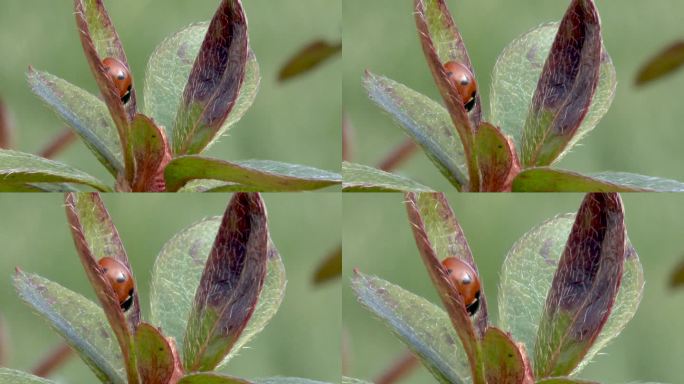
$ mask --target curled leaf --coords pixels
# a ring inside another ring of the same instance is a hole
[[[252,384],[253,382],[243,379],[235,377],[214,373],[195,373],[184,376],[177,384]]]
[[[223,0],[211,22],[188,79],[177,115],[173,135],[173,148],[175,154],[198,154],[213,140],[235,105],[244,79],[248,53],[247,20],[240,0]]]
[[[238,193],[234,195],[225,213],[198,287],[190,315],[183,345],[184,351],[183,355],[184,365],[187,371],[213,370],[231,350],[253,314],[267,272],[268,252],[268,232],[265,208],[259,194]]]
[[[521,159],[524,166],[549,165],[560,155],[576,133],[588,112],[599,81],[602,50],[600,19],[593,0],[573,0],[561,23],[538,82],[523,131],[521,149]]]
[[[102,306],[111,327],[115,334],[121,348],[129,382],[138,383],[138,375],[135,356],[133,346],[133,334],[140,321],[140,309],[137,288],[134,292],[132,306],[125,315],[116,294],[103,270],[96,261],[102,257],[111,257],[122,263],[132,272],[123,246],[116,230],[98,194],[88,194],[68,193],[65,199],[66,211],[68,220],[76,248],[87,276]]]
[[[474,150],[477,156],[477,160],[480,173],[480,186],[479,191],[486,192],[495,192],[510,191],[514,177],[516,176],[520,169],[514,145],[511,140],[507,137],[496,127],[488,123],[482,123],[474,137]]]
[[[316,40],[305,46],[291,57],[283,66],[280,70],[278,76],[278,80],[282,82],[298,76],[304,73],[308,72],[335,55],[342,52],[342,42],[332,43],[322,40]]]
[[[482,340],[482,351],[484,358],[484,366],[487,383],[508,384],[532,384],[531,372],[528,371],[529,366],[525,362],[526,357],[524,353],[506,333],[495,327],[488,327]]]
[[[147,323],[141,323],[137,329],[135,335],[136,354],[138,369],[142,383],[149,384],[168,384],[174,374],[177,363],[174,347],[161,333],[158,329]]]
[[[166,139],[165,132],[159,127],[149,118],[143,115],[137,114],[131,124],[131,144],[135,161],[135,174],[132,186],[132,192],[161,192],[165,191],[165,184],[163,175],[164,167],[171,159],[171,155],[168,143]]]
[[[415,19],[420,41],[430,69],[463,145],[465,157],[468,163],[469,177],[471,189],[476,189],[479,184],[479,176],[472,151],[472,137],[480,120],[480,101],[476,99],[475,111],[468,117],[460,94],[451,84],[444,66],[446,60],[455,59],[473,71],[461,37],[446,6],[445,0],[415,0]]]
[[[452,250],[440,248],[432,242],[436,237],[430,235],[428,226],[431,222],[428,217],[424,217],[423,204],[427,199],[444,198],[443,194],[423,194],[407,193],[405,203],[418,250],[451,321],[462,343],[471,367],[473,383],[484,383],[485,379],[482,364],[481,350],[475,328],[467,312],[463,299],[447,277],[448,273],[441,263],[439,249]],[[486,324],[486,302],[482,294],[482,308],[478,312],[481,320],[477,322],[479,330],[483,329],[481,324]],[[469,249],[467,253],[452,253],[465,261],[473,264]],[[462,241],[441,243],[446,246],[457,246],[457,250],[464,250]]]
[[[575,369],[585,356],[604,326],[613,307],[620,285],[624,266],[626,237],[624,223],[624,217],[621,199],[618,194],[588,194],[581,205],[548,294],[537,335],[535,350],[535,375],[540,378],[567,375]]]
[[[129,122],[136,114],[136,98],[135,89],[131,89],[131,96],[128,102],[124,105],[119,94],[117,87],[109,76],[103,64],[103,60],[109,57],[114,58],[120,62],[127,68],[129,67],[124,49],[102,0],[74,0],[74,10],[81,43],[87,60],[97,83],[104,101],[108,108],[118,131],[123,151],[123,156],[127,180],[132,180],[134,169],[133,158],[128,144]]]

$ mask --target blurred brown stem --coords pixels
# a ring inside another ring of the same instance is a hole
[[[353,127],[349,118],[347,114],[343,112],[342,119],[342,157],[343,161],[351,161],[353,156],[353,141],[354,132]]]
[[[5,366],[7,361],[8,356],[9,342],[9,334],[6,328],[6,324],[3,317],[0,315],[0,367]]]
[[[69,345],[63,342],[62,342],[47,354],[31,371],[35,375],[41,377],[47,377],[54,371],[65,363],[73,355],[73,351]]]
[[[377,168],[387,172],[389,172],[395,169],[410,158],[416,151],[418,145],[411,138],[407,138],[390,152],[378,163]]]
[[[409,351],[406,351],[396,359],[394,361],[384,372],[373,381],[376,384],[392,384],[404,378],[416,368],[419,362],[416,356]]]
[[[13,129],[9,113],[2,99],[0,99],[0,149],[11,149],[13,145],[12,141],[13,139]]]
[[[50,141],[38,154],[39,156],[50,159],[55,157],[58,153],[62,151],[75,141],[77,136],[71,128],[67,127]]]

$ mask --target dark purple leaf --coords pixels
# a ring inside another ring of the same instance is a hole
[[[102,0],[74,0],[74,10],[80,38],[85,55],[103,98],[111,114],[118,131],[123,151],[124,162],[127,181],[132,181],[134,170],[132,151],[129,145],[129,124],[136,113],[136,102],[135,89],[131,90],[130,100],[124,106],[116,86],[107,73],[102,62],[106,58],[111,57],[117,59],[129,69],[128,62],[122,44],[105,8]]]
[[[172,141],[175,154],[196,154],[201,152],[212,140],[234,107],[245,75],[245,69],[248,57],[248,47],[247,20],[240,0],[223,0],[212,20],[189,77],[178,112]]]
[[[510,335],[495,327],[488,327],[482,340],[482,352],[484,359],[485,374],[487,383],[506,384],[531,384],[533,381],[529,366],[526,362],[526,357],[524,351],[512,339]]]
[[[97,260],[103,257],[112,257],[125,265],[132,272],[128,259],[118,234],[98,194],[94,193],[67,193],[65,199],[66,213],[76,248],[79,254],[81,262],[107,317],[121,348],[128,376],[129,382],[134,383],[138,382],[135,354],[133,350],[133,334],[140,322],[140,308],[138,299],[137,288],[134,292],[134,303],[125,315],[116,294],[105,275],[104,271],[98,264]]]
[[[185,334],[183,360],[187,372],[213,370],[230,351],[247,324],[255,308],[267,272],[268,252],[268,231],[265,207],[259,193],[237,193],[233,197],[225,213],[198,287]]]
[[[525,125],[523,129],[521,152],[522,163],[525,167],[549,165],[560,155],[576,133],[589,110],[599,79],[602,51],[600,19],[593,0],[573,0],[560,25],[535,91]]]
[[[475,163],[476,159],[473,153],[473,136],[480,120],[480,102],[478,97],[474,111],[471,115],[472,123],[465,109],[459,92],[451,85],[444,67],[445,61],[454,60],[459,61],[472,70],[468,56],[461,37],[446,6],[444,0],[415,0],[415,19],[421,44],[430,69],[463,145],[465,155],[468,165],[471,189],[476,189],[479,184],[479,174]]]
[[[479,191],[484,192],[495,192],[510,191],[512,184],[514,178],[520,170],[520,167],[517,156],[514,143],[507,137],[496,127],[488,123],[482,123],[474,137],[474,150],[476,154],[481,177]]]
[[[149,384],[166,384],[176,382],[171,380],[179,363],[175,348],[170,341],[166,339],[158,329],[151,325],[143,322],[139,326],[135,334],[135,352],[137,356],[138,369],[142,383]]]
[[[157,126],[154,121],[143,115],[139,114],[134,117],[131,127],[131,144],[136,164],[135,169],[136,173],[133,181],[132,188],[132,192],[161,192],[165,191],[165,185],[163,172],[166,164],[171,161],[171,156],[170,151],[164,130]]]
[[[539,378],[567,375],[571,373],[584,357],[601,331],[611,312],[620,285],[625,257],[625,232],[623,208],[620,196],[615,193],[593,193],[586,196],[580,207],[549,291],[537,334],[535,349],[535,375]]]
[[[462,297],[447,278],[448,273],[440,261],[439,256],[430,238],[421,210],[421,198],[422,194],[408,193],[405,195],[407,212],[418,250],[451,321],[462,343],[470,364],[474,383],[485,383],[482,361],[482,357],[476,330],[466,310]],[[474,265],[471,255],[468,259],[469,249],[468,252],[460,253],[453,252],[469,264]],[[486,303],[482,294],[482,310],[486,311]],[[441,194],[426,194],[438,197]],[[453,244],[462,244],[461,241]],[[463,235],[461,233],[453,236]],[[486,323],[486,314],[484,319]]]
[[[643,85],[652,81],[663,77],[670,74],[683,66],[684,66],[684,41],[678,41],[668,47],[650,59],[640,70],[637,76],[636,83],[638,85]]]

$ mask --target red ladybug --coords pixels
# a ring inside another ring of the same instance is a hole
[[[103,257],[98,262],[99,266],[104,270],[106,277],[113,289],[124,312],[128,310],[133,305],[134,283],[131,273],[125,265],[116,259],[109,257]]]
[[[448,273],[448,278],[457,289],[459,293],[463,298],[468,313],[471,317],[476,313],[479,308],[480,303],[479,301],[481,285],[477,273],[466,263],[460,259],[455,257],[448,257],[443,260],[442,264]]]
[[[477,89],[477,83],[471,71],[464,65],[455,61],[451,61],[444,64],[445,70],[452,85],[458,92],[462,100],[465,109],[469,112],[473,109],[476,101]]]
[[[103,60],[103,65],[112,81],[113,81],[119,93],[121,100],[125,105],[129,100],[131,95],[132,85],[132,77],[127,67],[117,59],[109,57]]]

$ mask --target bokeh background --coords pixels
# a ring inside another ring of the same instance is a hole
[[[681,167],[681,144],[684,140],[682,99],[684,95],[684,71],[639,90],[633,84],[638,68],[649,57],[684,35],[681,21],[684,16],[684,3],[680,0],[641,1],[637,0],[596,0],[601,17],[605,45],[616,67],[619,82],[615,99],[610,110],[597,127],[556,166],[581,172],[620,171],[684,180],[684,171]],[[412,0],[343,0],[344,47],[343,62],[343,103],[356,130],[355,162],[374,165],[395,145],[405,138],[403,131],[388,115],[369,100],[361,84],[363,71],[367,69],[400,82],[442,103],[422,52],[414,23]],[[480,1],[446,0],[463,36],[476,72],[485,111],[489,111],[490,74],[500,52],[515,38],[543,23],[561,19],[570,1],[506,0],[486,0]],[[397,171],[437,190],[452,190],[452,187],[420,150],[412,160]]]
[[[628,234],[639,255],[645,274],[645,290],[639,309],[624,331],[581,373],[580,377],[607,384],[643,382],[682,383],[684,378],[680,357],[684,355],[684,338],[680,327],[684,319],[684,290],[670,290],[667,285],[671,271],[684,257],[684,242],[680,233],[684,225],[684,196],[673,194],[623,194]],[[439,304],[439,299],[418,254],[408,222],[402,194],[354,195],[346,194],[344,198],[344,243],[343,326],[349,336],[350,362],[349,375],[372,380],[406,349],[382,323],[357,303],[349,284],[353,268],[358,267],[362,272],[378,276]],[[497,295],[500,269],[510,247],[528,230],[557,214],[577,211],[583,196],[579,194],[476,195],[451,193],[448,198],[467,238],[480,272],[493,321],[498,317]],[[432,383],[436,380],[421,366],[402,383]]]
[[[341,224],[341,200],[336,194],[320,193],[316,194],[265,194],[264,199],[268,210],[271,235],[282,256],[287,273],[288,283],[284,301],[271,323],[222,370],[231,374],[249,378],[277,376],[298,376],[333,382],[338,382],[340,369],[339,357],[341,324],[340,280],[319,287],[312,284],[312,275],[320,260],[340,242]],[[0,256],[0,312],[8,324],[11,340],[9,367],[28,370],[50,349],[62,340],[17,297],[11,284],[11,277],[16,266],[45,277],[97,301],[78,259],[65,216],[62,196],[56,194],[36,196],[14,194],[0,197],[0,242],[2,249]],[[178,231],[205,217],[223,214],[230,198],[229,194],[205,195],[128,195],[103,195],[104,201],[123,240],[137,280],[144,317],[149,319],[149,284],[153,263],[162,246]],[[64,383],[91,383],[96,381],[95,376],[78,357],[74,357],[53,377]]]
[[[247,159],[265,159],[304,164],[328,170],[339,170],[341,155],[340,139],[341,61],[338,57],[306,75],[283,84],[276,82],[278,70],[292,54],[315,38],[339,41],[341,33],[341,2],[337,0],[289,0],[285,1],[243,1],[250,27],[250,42],[259,62],[262,76],[261,88],[251,109],[206,155],[230,160]],[[18,150],[35,153],[64,127],[61,120],[36,97],[31,93],[25,79],[25,73],[29,65],[51,73],[94,93],[98,90],[82,51],[73,16],[73,0],[1,0],[0,5],[0,93],[13,113],[17,128]],[[192,23],[210,19],[221,1],[145,0],[104,1],[125,47],[139,96],[142,92],[147,61],[156,46],[169,36]],[[112,178],[80,141],[57,158],[108,181]]]

